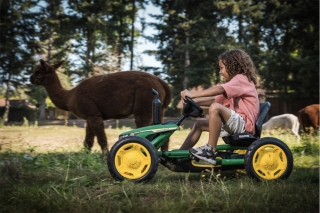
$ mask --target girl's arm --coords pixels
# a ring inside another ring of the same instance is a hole
[[[184,101],[185,99],[186,95],[187,96],[193,99],[195,98],[204,97],[210,97],[215,96],[221,94],[223,94],[225,91],[222,86],[214,86],[202,91],[194,93],[191,93],[191,92],[187,90],[183,90],[181,93],[181,97]]]
[[[208,107],[215,101],[215,97],[201,97],[199,98],[194,98],[193,100],[198,104],[201,106],[208,106]]]

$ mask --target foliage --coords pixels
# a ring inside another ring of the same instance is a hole
[[[285,100],[308,100],[318,101],[319,97],[319,16],[319,4],[315,1],[302,1],[270,1],[265,4],[264,14],[262,28],[269,30],[264,30],[262,36],[262,40],[265,45],[266,51],[262,51],[262,58],[261,74],[265,81],[265,85],[267,89],[278,90],[279,96]]]
[[[27,79],[25,75],[33,66],[33,60],[32,58],[39,47],[36,37],[36,31],[34,23],[38,20],[36,18],[38,13],[30,11],[30,9],[37,5],[37,0],[17,0],[15,1],[1,1],[0,8],[1,17],[0,18],[1,27],[0,40],[0,85],[6,84],[6,90],[13,90],[11,89],[25,83]]]
[[[293,148],[293,152],[294,152],[301,155],[307,155],[316,156],[320,154],[319,151],[319,145],[315,139],[319,137],[319,130],[314,131],[317,132],[314,134],[318,136],[316,137],[306,134],[302,134],[302,141],[301,145]]]
[[[37,13],[30,10],[32,8],[37,4],[37,0],[19,0],[15,1],[0,1],[0,14],[1,12],[0,23],[1,30],[0,37],[0,85],[5,85],[6,89],[5,96],[6,103],[10,102],[8,98],[14,94],[14,89],[20,86],[24,86],[26,81],[28,78],[26,75],[33,65],[33,57],[37,50],[39,50],[39,45],[36,39],[36,29],[33,22],[36,21]],[[4,122],[7,124],[9,112],[9,107],[7,107],[3,115]]]
[[[73,25],[72,52],[80,57],[78,64],[80,63],[79,69],[73,71],[80,79],[94,75],[92,67],[93,64],[100,64],[103,62],[113,60],[105,57],[111,56],[105,53],[107,50],[113,52],[117,59],[116,63],[118,72],[120,71],[125,57],[131,55],[128,52],[132,51],[131,47],[135,42],[135,37],[140,35],[140,32],[136,30],[132,30],[132,18],[134,21],[138,11],[133,9],[133,5],[139,5],[138,9],[143,8],[145,0],[126,0],[98,1],[90,2],[82,0],[68,0],[68,6],[67,14]]]
[[[26,106],[10,106],[10,108],[8,120],[10,122],[20,122],[24,120],[24,118],[31,121],[35,121],[37,116],[36,114],[37,110],[35,109],[30,108]],[[2,116],[5,110],[4,107],[0,107],[0,117]]]
[[[164,67],[140,67],[145,71],[151,72],[165,79],[172,87],[174,98],[173,106],[177,106],[180,90],[201,85],[206,88],[220,81],[217,57],[226,50],[233,48],[242,48],[251,55],[259,71],[261,81],[267,90],[274,92],[285,101],[307,100],[318,103],[319,96],[319,1],[310,0],[274,0],[270,1],[252,0],[223,1],[219,0],[153,0],[149,2],[161,10],[161,15],[152,15],[157,21],[153,23],[147,23],[158,32],[147,39],[158,44],[158,49],[146,51],[147,54],[155,55]],[[104,62],[116,61],[116,70],[121,70],[121,66],[125,60],[134,54],[133,49],[138,37],[143,35],[143,30],[138,30],[133,27],[134,20],[138,18],[138,11],[144,8],[148,1],[144,0],[112,0],[108,1],[76,0],[9,0],[0,2],[0,23],[1,28],[0,41],[0,86],[5,89],[0,94],[8,99],[13,96],[18,87],[25,90],[29,82],[28,77],[39,58],[44,58],[50,63],[57,63],[64,59],[68,62],[63,67],[65,73],[71,78],[67,80],[76,83],[94,74],[92,65],[102,66]],[[32,103],[44,105],[46,95],[43,88],[28,88]],[[147,24],[141,19],[143,27]]]

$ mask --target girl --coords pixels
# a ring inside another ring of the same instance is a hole
[[[193,93],[187,90],[181,91],[181,97],[184,101],[186,96],[190,97],[197,103],[202,106],[209,106],[209,120],[200,120],[195,122],[191,131],[180,149],[189,149],[190,153],[200,159],[212,164],[216,164],[215,157],[217,153],[216,148],[221,129],[222,130],[221,135],[225,131],[229,134],[248,132],[254,135],[255,133],[255,123],[259,115],[259,101],[257,91],[255,87],[257,83],[257,71],[249,55],[242,50],[238,49],[234,49],[223,53],[219,57],[220,74],[223,78],[225,83],[219,86],[215,86],[202,91],[201,92]],[[192,148],[200,138],[202,131],[209,131],[209,135],[208,144],[196,148]]]

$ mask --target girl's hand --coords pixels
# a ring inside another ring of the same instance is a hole
[[[181,90],[180,96],[181,94],[181,98],[183,101],[186,100],[186,96],[190,98],[192,98],[193,94],[194,93],[192,93],[186,89],[182,91]]]

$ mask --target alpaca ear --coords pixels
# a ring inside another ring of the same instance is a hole
[[[53,65],[55,68],[55,70],[59,68],[62,64],[64,64],[65,61],[64,60],[58,63]]]
[[[46,63],[48,62],[46,62],[42,59],[40,59],[40,63],[43,69],[43,70],[45,73],[48,72],[49,69],[48,68],[49,65]]]
[[[40,63],[43,68],[46,68],[46,64],[47,65],[45,61],[42,59],[40,59]]]

